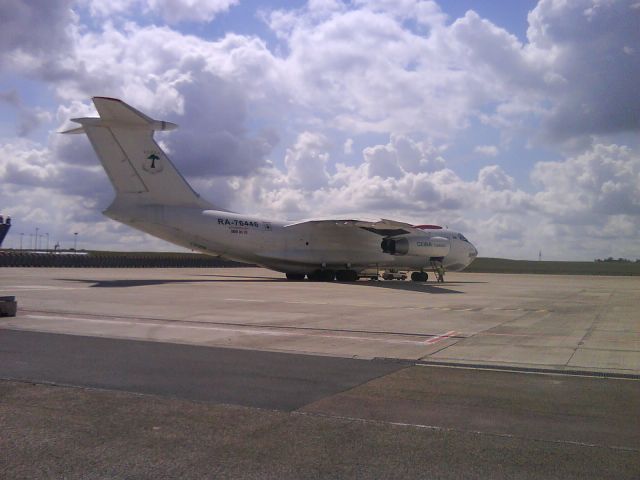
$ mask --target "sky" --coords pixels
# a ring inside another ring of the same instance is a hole
[[[85,136],[62,136],[56,133],[74,125],[68,119],[96,115],[91,96],[117,97],[154,118],[180,124],[178,131],[155,133],[176,166],[201,195],[225,209],[274,219],[343,218],[387,218],[419,224],[439,224],[461,232],[477,246],[481,256],[556,260],[590,260],[607,257],[640,259],[640,0],[441,1],[413,0],[292,1],[194,0],[1,0],[0,13],[0,213],[11,216],[14,225],[3,247],[33,247],[37,227],[41,246],[72,248],[76,231],[78,248],[122,250],[170,250],[174,247],[102,216],[115,194]]]

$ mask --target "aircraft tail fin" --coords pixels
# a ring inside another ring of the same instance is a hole
[[[77,118],[72,120],[82,126],[61,133],[73,134],[86,133],[104,168],[116,192],[116,199],[126,199],[135,204],[142,205],[156,204],[176,206],[214,208],[211,204],[200,197],[180,174],[154,139],[152,134],[156,130],[171,130],[178,127],[173,123],[155,120],[142,113],[120,100],[106,97],[94,97],[93,101],[100,118]]]

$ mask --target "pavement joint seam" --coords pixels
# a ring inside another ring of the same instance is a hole
[[[308,412],[296,410],[291,412],[291,414],[334,419],[378,425],[388,425],[400,427],[410,427],[428,430],[466,434],[532,441],[563,445],[570,445],[591,448],[601,448],[619,451],[632,452],[640,452],[638,448],[613,445],[606,445],[568,440],[548,439],[538,438],[506,433],[487,432],[476,430],[466,430],[440,426],[381,420],[328,414],[317,412]]]
[[[354,333],[416,337],[425,337],[429,338],[438,336],[441,333],[430,334],[426,333],[404,332],[381,331],[352,329],[342,329],[315,327],[303,327],[268,324],[259,324],[231,322],[189,320],[179,320],[156,317],[122,316],[123,315],[98,315],[87,313],[82,313],[59,311],[53,311],[20,309],[20,314],[42,313],[52,315],[65,315],[74,316],[81,320],[81,316],[92,317],[98,320],[103,319],[104,321],[115,320],[131,320],[147,322],[160,322],[170,324],[195,324],[199,326],[216,325],[235,327],[242,327],[262,329],[267,329],[292,330],[326,332]],[[468,337],[461,335],[455,335],[448,338],[463,339]]]
[[[597,324],[601,317],[602,307],[600,305],[596,314],[589,327],[585,333],[577,344],[572,354],[565,364],[567,367],[571,363],[574,357],[578,351],[587,339],[592,335],[595,330]],[[609,293],[607,301],[605,304],[605,306],[609,303],[612,297],[612,293]]]

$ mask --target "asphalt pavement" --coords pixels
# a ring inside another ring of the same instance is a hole
[[[596,478],[637,479],[640,473],[640,384],[638,380],[416,365],[406,362],[352,359],[5,330],[0,330],[0,471],[2,478],[395,478]]]

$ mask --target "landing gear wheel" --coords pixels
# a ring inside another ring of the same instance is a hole
[[[425,272],[412,272],[411,275],[411,280],[415,282],[426,282],[428,279],[428,274]]]
[[[339,270],[335,272],[335,277],[337,281],[344,282],[353,282],[358,280],[358,275],[356,271],[352,270]]]
[[[305,274],[297,273],[286,273],[286,276],[287,280],[294,281],[299,281],[304,280],[305,276]]]

